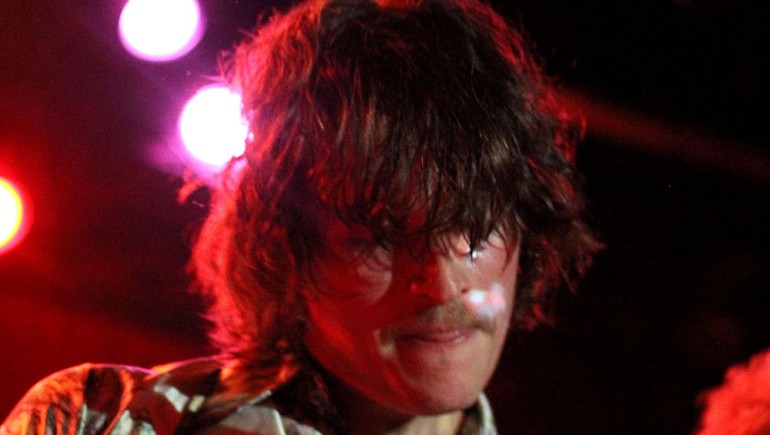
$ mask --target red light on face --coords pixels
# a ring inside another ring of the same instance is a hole
[[[23,239],[27,232],[31,218],[30,208],[25,202],[20,190],[9,181],[0,177],[0,254],[11,249],[15,246]]]

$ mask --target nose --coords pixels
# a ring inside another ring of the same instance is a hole
[[[406,254],[402,260],[400,269],[404,272],[408,289],[410,295],[436,305],[442,304],[457,298],[470,288],[469,284],[471,275],[464,262],[451,252],[446,252],[430,250],[417,258],[412,254]]]

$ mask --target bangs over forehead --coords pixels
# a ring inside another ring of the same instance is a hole
[[[510,230],[515,221],[517,190],[528,168],[519,143],[533,143],[532,133],[543,120],[533,119],[534,84],[527,83],[518,69],[531,68],[515,58],[516,41],[507,40],[504,34],[478,34],[469,22],[456,19],[468,15],[441,13],[443,9],[457,6],[434,2],[414,11],[401,8],[381,9],[374,4],[362,7],[357,20],[337,24],[334,10],[320,15],[321,28],[330,34],[320,34],[315,62],[310,74],[300,111],[315,115],[314,121],[304,123],[313,142],[307,144],[305,189],[314,201],[332,209],[343,222],[366,225],[379,240],[417,233],[431,234],[459,230],[469,234],[472,242],[485,237],[499,224]],[[490,20],[494,17],[470,15],[475,20]],[[503,45],[508,57],[500,57]]]

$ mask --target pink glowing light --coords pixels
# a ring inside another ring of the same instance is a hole
[[[200,90],[188,101],[181,114],[179,125],[181,138],[187,150],[193,157],[206,164],[213,166],[222,166],[235,156],[241,155],[244,150],[247,133],[247,127],[241,116],[241,103],[240,96],[223,86],[209,86]]]
[[[136,57],[150,61],[167,61],[176,59],[188,53],[199,41],[203,32],[203,26],[200,8],[197,0],[129,0],[122,10],[118,25],[121,41],[126,49]]]

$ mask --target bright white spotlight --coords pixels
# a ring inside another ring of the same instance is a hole
[[[228,162],[232,157],[241,155],[244,151],[248,128],[241,115],[241,96],[225,87],[216,85],[202,88],[186,104],[181,115],[179,125],[181,138],[186,148],[193,157],[209,165],[216,166],[221,166]]]
[[[26,234],[31,218],[30,208],[25,205],[23,198],[19,190],[8,180],[0,178],[0,253],[9,250],[20,242]]]
[[[121,13],[118,26],[121,40],[125,48],[136,57],[151,61],[166,61],[176,59],[186,54],[198,43],[203,32],[200,8],[196,0],[128,0]]]

